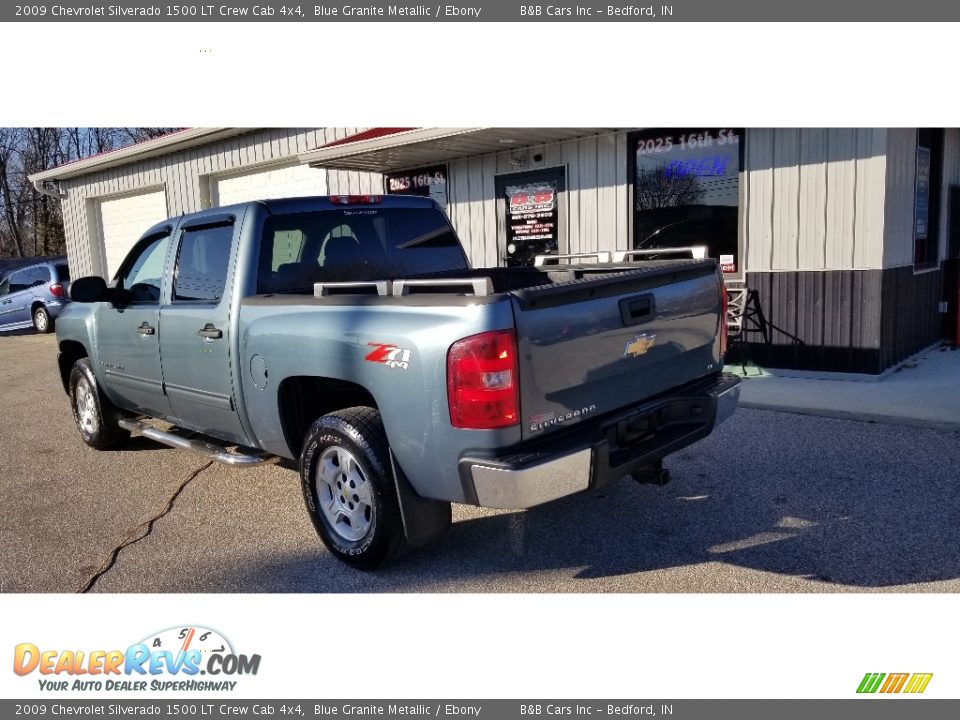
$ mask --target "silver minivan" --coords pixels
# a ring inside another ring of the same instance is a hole
[[[28,328],[32,325],[39,333],[50,333],[53,329],[55,320],[69,300],[68,295],[70,277],[68,267],[64,260],[43,262],[18,269],[10,273],[0,281],[0,331]]]

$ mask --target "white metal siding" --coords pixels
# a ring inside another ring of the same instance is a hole
[[[912,222],[916,132],[912,129],[747,129],[745,139],[741,216],[747,271],[783,270],[860,269],[900,266],[912,262]],[[504,220],[496,211],[494,180],[498,174],[562,166],[566,172],[566,248],[571,252],[629,249],[630,218],[626,131],[473,157],[449,162],[448,211],[475,266],[498,265]],[[101,198],[164,186],[169,215],[191,212],[211,205],[240,169],[290,161],[295,155],[354,133],[364,128],[290,128],[255,130],[228,139],[64,181],[63,213],[69,258],[76,275],[105,272],[96,210]],[[333,170],[304,170],[324,177],[327,193],[376,193],[384,191],[380,174]],[[941,244],[946,243],[947,187],[960,181],[960,132],[948,129],[945,146]]]
[[[357,128],[282,128],[256,130],[206,145],[199,146],[62,181],[61,185],[66,194],[62,204],[68,257],[74,275],[106,274],[96,212],[99,199],[108,196],[133,193],[153,187],[164,187],[168,214],[172,216],[196,211],[211,206],[210,176],[231,174],[245,167],[261,164],[289,162],[297,155],[362,129]],[[382,176],[374,173],[314,170],[317,174],[326,175],[326,186],[331,193],[350,192],[381,192],[383,185]]]
[[[326,173],[321,170],[298,164],[257,170],[252,172],[225,177],[212,176],[210,180],[210,201],[213,206],[222,206],[262,199],[269,199],[327,194]]]
[[[884,267],[899,267],[912,264],[914,248],[913,240],[914,220],[914,192],[917,132],[915,128],[896,128],[888,130],[887,165],[885,214]]]
[[[859,269],[883,267],[884,203],[886,174],[887,129],[878,128],[858,129],[851,128],[805,129],[746,129],[743,181],[746,187],[745,205],[741,210],[744,228],[748,271],[783,270]]]
[[[781,270],[862,269],[882,267],[887,130],[883,129],[747,129],[741,222],[745,236],[746,270]],[[569,253],[630,248],[630,222],[627,132],[604,135],[450,162],[449,212],[475,266],[497,265],[504,220],[497,215],[493,186],[494,175],[560,166],[566,169],[566,240]]]
[[[499,265],[499,239],[504,233],[504,218],[497,211],[495,192],[495,175],[563,166],[566,172],[565,194],[566,235],[561,238],[561,248],[565,243],[569,252],[627,249],[629,245],[626,132],[619,132],[598,136],[512,150],[453,161],[448,164],[448,214],[466,248],[472,264],[477,267]]]
[[[107,276],[111,277],[136,242],[149,227],[163,220],[168,216],[165,195],[163,190],[104,200],[99,203],[100,236],[103,244]]]

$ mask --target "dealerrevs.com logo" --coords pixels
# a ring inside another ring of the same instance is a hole
[[[257,674],[262,656],[236,653],[228,640],[215,630],[197,626],[171,628],[152,634],[122,649],[67,650],[43,649],[32,643],[21,643],[15,646],[13,669],[17,675],[25,677],[36,674],[40,689],[46,691],[105,691],[128,692],[157,691],[233,691],[238,683],[237,677]]]

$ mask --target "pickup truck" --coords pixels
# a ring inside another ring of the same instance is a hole
[[[669,479],[662,458],[704,437],[736,409],[739,379],[722,373],[726,338],[725,289],[715,260],[701,259],[577,263],[472,269],[446,215],[432,199],[366,195],[269,200],[211,209],[166,220],[145,232],[108,283],[98,276],[73,281],[70,304],[57,323],[60,372],[82,440],[94,449],[114,448],[135,433],[234,465],[254,465],[282,458],[297,461],[307,510],[322,541],[336,557],[357,568],[373,568],[391,559],[401,547],[424,545],[450,526],[452,502],[499,508],[529,508],[627,476],[659,484]]]

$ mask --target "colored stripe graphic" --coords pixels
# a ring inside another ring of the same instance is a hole
[[[933,677],[933,673],[892,673],[888,675],[881,673],[866,673],[856,691],[860,694],[870,694],[879,692],[883,694],[890,694],[905,693],[916,694],[923,693]]]
[[[909,673],[893,673],[888,676],[886,681],[880,689],[880,693],[899,693],[909,677]]]
[[[904,692],[907,693],[923,693],[932,678],[933,674],[931,673],[914,673]]]
[[[885,676],[885,673],[866,673],[856,692],[859,693],[872,693],[876,692]]]

